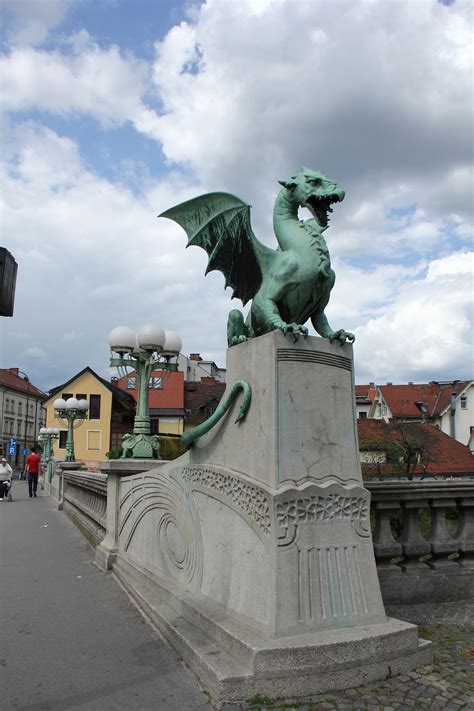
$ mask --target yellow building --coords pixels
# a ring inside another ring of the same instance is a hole
[[[67,424],[66,420],[57,420],[54,409],[54,401],[59,398],[66,400],[71,397],[88,400],[89,406],[86,418],[74,431],[74,439],[75,457],[77,461],[94,462],[106,460],[106,453],[119,445],[123,432],[132,432],[135,403],[133,397],[97,374],[91,368],[86,367],[64,384],[52,389],[49,397],[44,404],[46,411],[46,427],[58,427],[60,431],[59,441],[54,442],[54,456],[65,458],[66,452]]]

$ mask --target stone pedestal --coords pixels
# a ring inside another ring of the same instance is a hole
[[[352,345],[331,344],[322,338],[293,339],[274,332],[229,349],[227,359],[228,391],[237,379],[247,380],[252,390],[252,403],[244,421],[234,424],[240,407],[239,396],[223,419],[184,456],[158,469],[120,479],[116,531],[118,552],[114,569],[121,581],[200,678],[215,703],[243,701],[258,693],[279,698],[307,697],[334,688],[344,688],[406,671],[431,660],[430,643],[419,643],[415,626],[386,618],[381,597],[370,531],[369,493],[363,488],[358,453],[352,368]]]

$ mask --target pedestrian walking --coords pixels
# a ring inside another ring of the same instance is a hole
[[[38,476],[40,468],[41,458],[37,453],[35,447],[31,447],[31,453],[26,457],[25,466],[25,472],[28,476],[28,482],[29,498],[37,497]]]
[[[3,457],[0,462],[0,500],[7,500],[9,491],[11,484],[13,473],[11,466],[7,462],[6,458]]]

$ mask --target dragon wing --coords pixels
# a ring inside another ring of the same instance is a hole
[[[252,230],[250,220],[250,206],[237,197],[227,193],[217,192],[202,195],[180,204],[165,211],[158,217],[166,217],[178,223],[188,234],[188,246],[195,245],[202,247],[207,253],[209,257],[206,274],[213,270],[220,270],[225,278],[225,287],[229,286],[233,288],[232,298],[236,297],[241,299],[244,305],[255,296],[261,285],[263,273],[269,260],[276,253],[258,241]]]

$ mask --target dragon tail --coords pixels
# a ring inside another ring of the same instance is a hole
[[[185,432],[181,436],[181,440],[186,446],[190,446],[215,426],[225,414],[232,404],[241,389],[243,392],[243,400],[237,417],[235,423],[242,421],[245,417],[250,406],[252,394],[250,385],[245,380],[237,380],[225,398],[218,406],[213,414],[207,419],[199,425]]]

